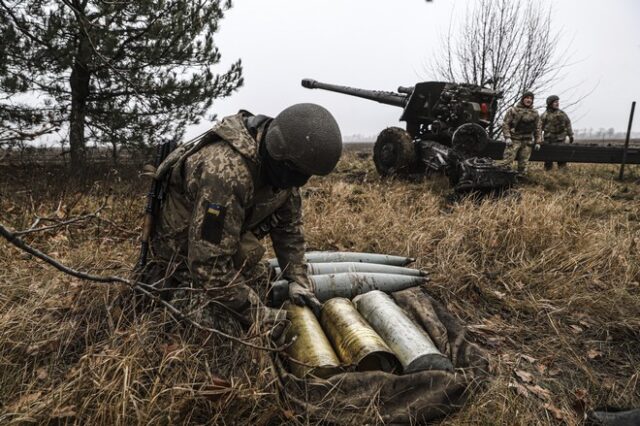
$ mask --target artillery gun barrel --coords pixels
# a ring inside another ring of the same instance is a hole
[[[408,95],[394,92],[362,89],[345,86],[336,85],[324,83],[311,79],[303,79],[301,83],[304,88],[313,89],[317,88],[362,98],[375,101],[380,103],[404,108],[408,101]]]

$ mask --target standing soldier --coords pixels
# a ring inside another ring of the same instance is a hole
[[[568,136],[569,142],[573,144],[574,138],[570,119],[565,112],[559,109],[559,96],[553,95],[548,97],[546,101],[547,107],[546,111],[542,114],[541,121],[544,134],[544,144],[551,144],[565,143]],[[553,167],[553,162],[545,162],[544,169],[550,171]],[[566,166],[567,162],[558,162],[558,167],[562,168]]]
[[[508,110],[505,115],[502,127],[506,145],[502,161],[500,164],[511,166],[513,161],[517,160],[518,165],[516,170],[522,175],[526,175],[528,164],[532,149],[539,150],[541,141],[541,131],[540,118],[538,113],[533,107],[534,94],[527,90],[523,95],[520,102]]]
[[[256,293],[248,284],[260,271],[260,261],[265,251],[259,240],[269,235],[284,277],[290,281],[289,296],[292,302],[318,310],[320,305],[310,284],[304,259],[305,243],[301,225],[301,197],[298,189],[313,175],[326,175],[332,171],[341,156],[342,142],[339,126],[329,111],[316,104],[297,104],[286,109],[274,118],[253,115],[245,111],[225,118],[202,138],[191,145],[184,145],[173,151],[156,171],[155,178],[166,183],[167,189],[157,220],[156,230],[151,242],[154,260],[148,267],[148,274],[165,280],[164,287],[181,288],[173,293],[173,300],[196,310],[201,318],[210,322],[222,312],[230,311],[248,323],[256,309],[267,317],[274,313],[263,307]]]

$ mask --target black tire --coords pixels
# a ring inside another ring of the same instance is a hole
[[[451,145],[454,149],[465,157],[475,156],[484,151],[489,142],[489,138],[485,129],[475,123],[465,123],[457,128],[452,137],[452,141]]]
[[[392,176],[398,174],[410,174],[414,172],[417,163],[414,144],[410,135],[407,131],[398,127],[390,127],[385,129],[379,134],[374,146],[373,160],[377,170],[381,176]]]

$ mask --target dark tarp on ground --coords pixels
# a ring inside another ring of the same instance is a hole
[[[282,387],[282,397],[302,415],[313,421],[323,420],[340,424],[373,423],[421,423],[438,418],[459,409],[468,395],[481,384],[488,373],[488,359],[484,351],[466,339],[466,328],[438,302],[428,295],[425,287],[416,287],[391,294],[397,303],[405,310],[415,322],[427,331],[441,352],[449,357],[455,368],[455,372],[437,371],[423,371],[405,375],[397,375],[379,371],[365,372],[345,372],[324,380],[313,377],[302,380],[287,372],[282,359],[276,356],[272,359]]]

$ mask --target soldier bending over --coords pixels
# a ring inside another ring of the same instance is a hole
[[[259,240],[269,234],[284,277],[291,282],[289,295],[292,302],[317,309],[321,305],[315,297],[308,278],[304,258],[305,244],[301,224],[301,199],[298,188],[304,185],[311,175],[326,175],[333,170],[341,155],[342,141],[339,127],[329,111],[316,104],[297,104],[285,109],[273,119],[262,115],[255,116],[245,111],[225,118],[194,145],[178,147],[157,169],[156,178],[167,178],[167,194],[161,208],[151,246],[155,261],[150,266],[163,274],[172,273],[165,286],[183,287],[190,300],[199,293],[200,302],[220,312],[220,307],[233,311],[249,322],[252,309],[262,308],[257,293],[245,283],[256,276],[256,270],[265,251]]]

